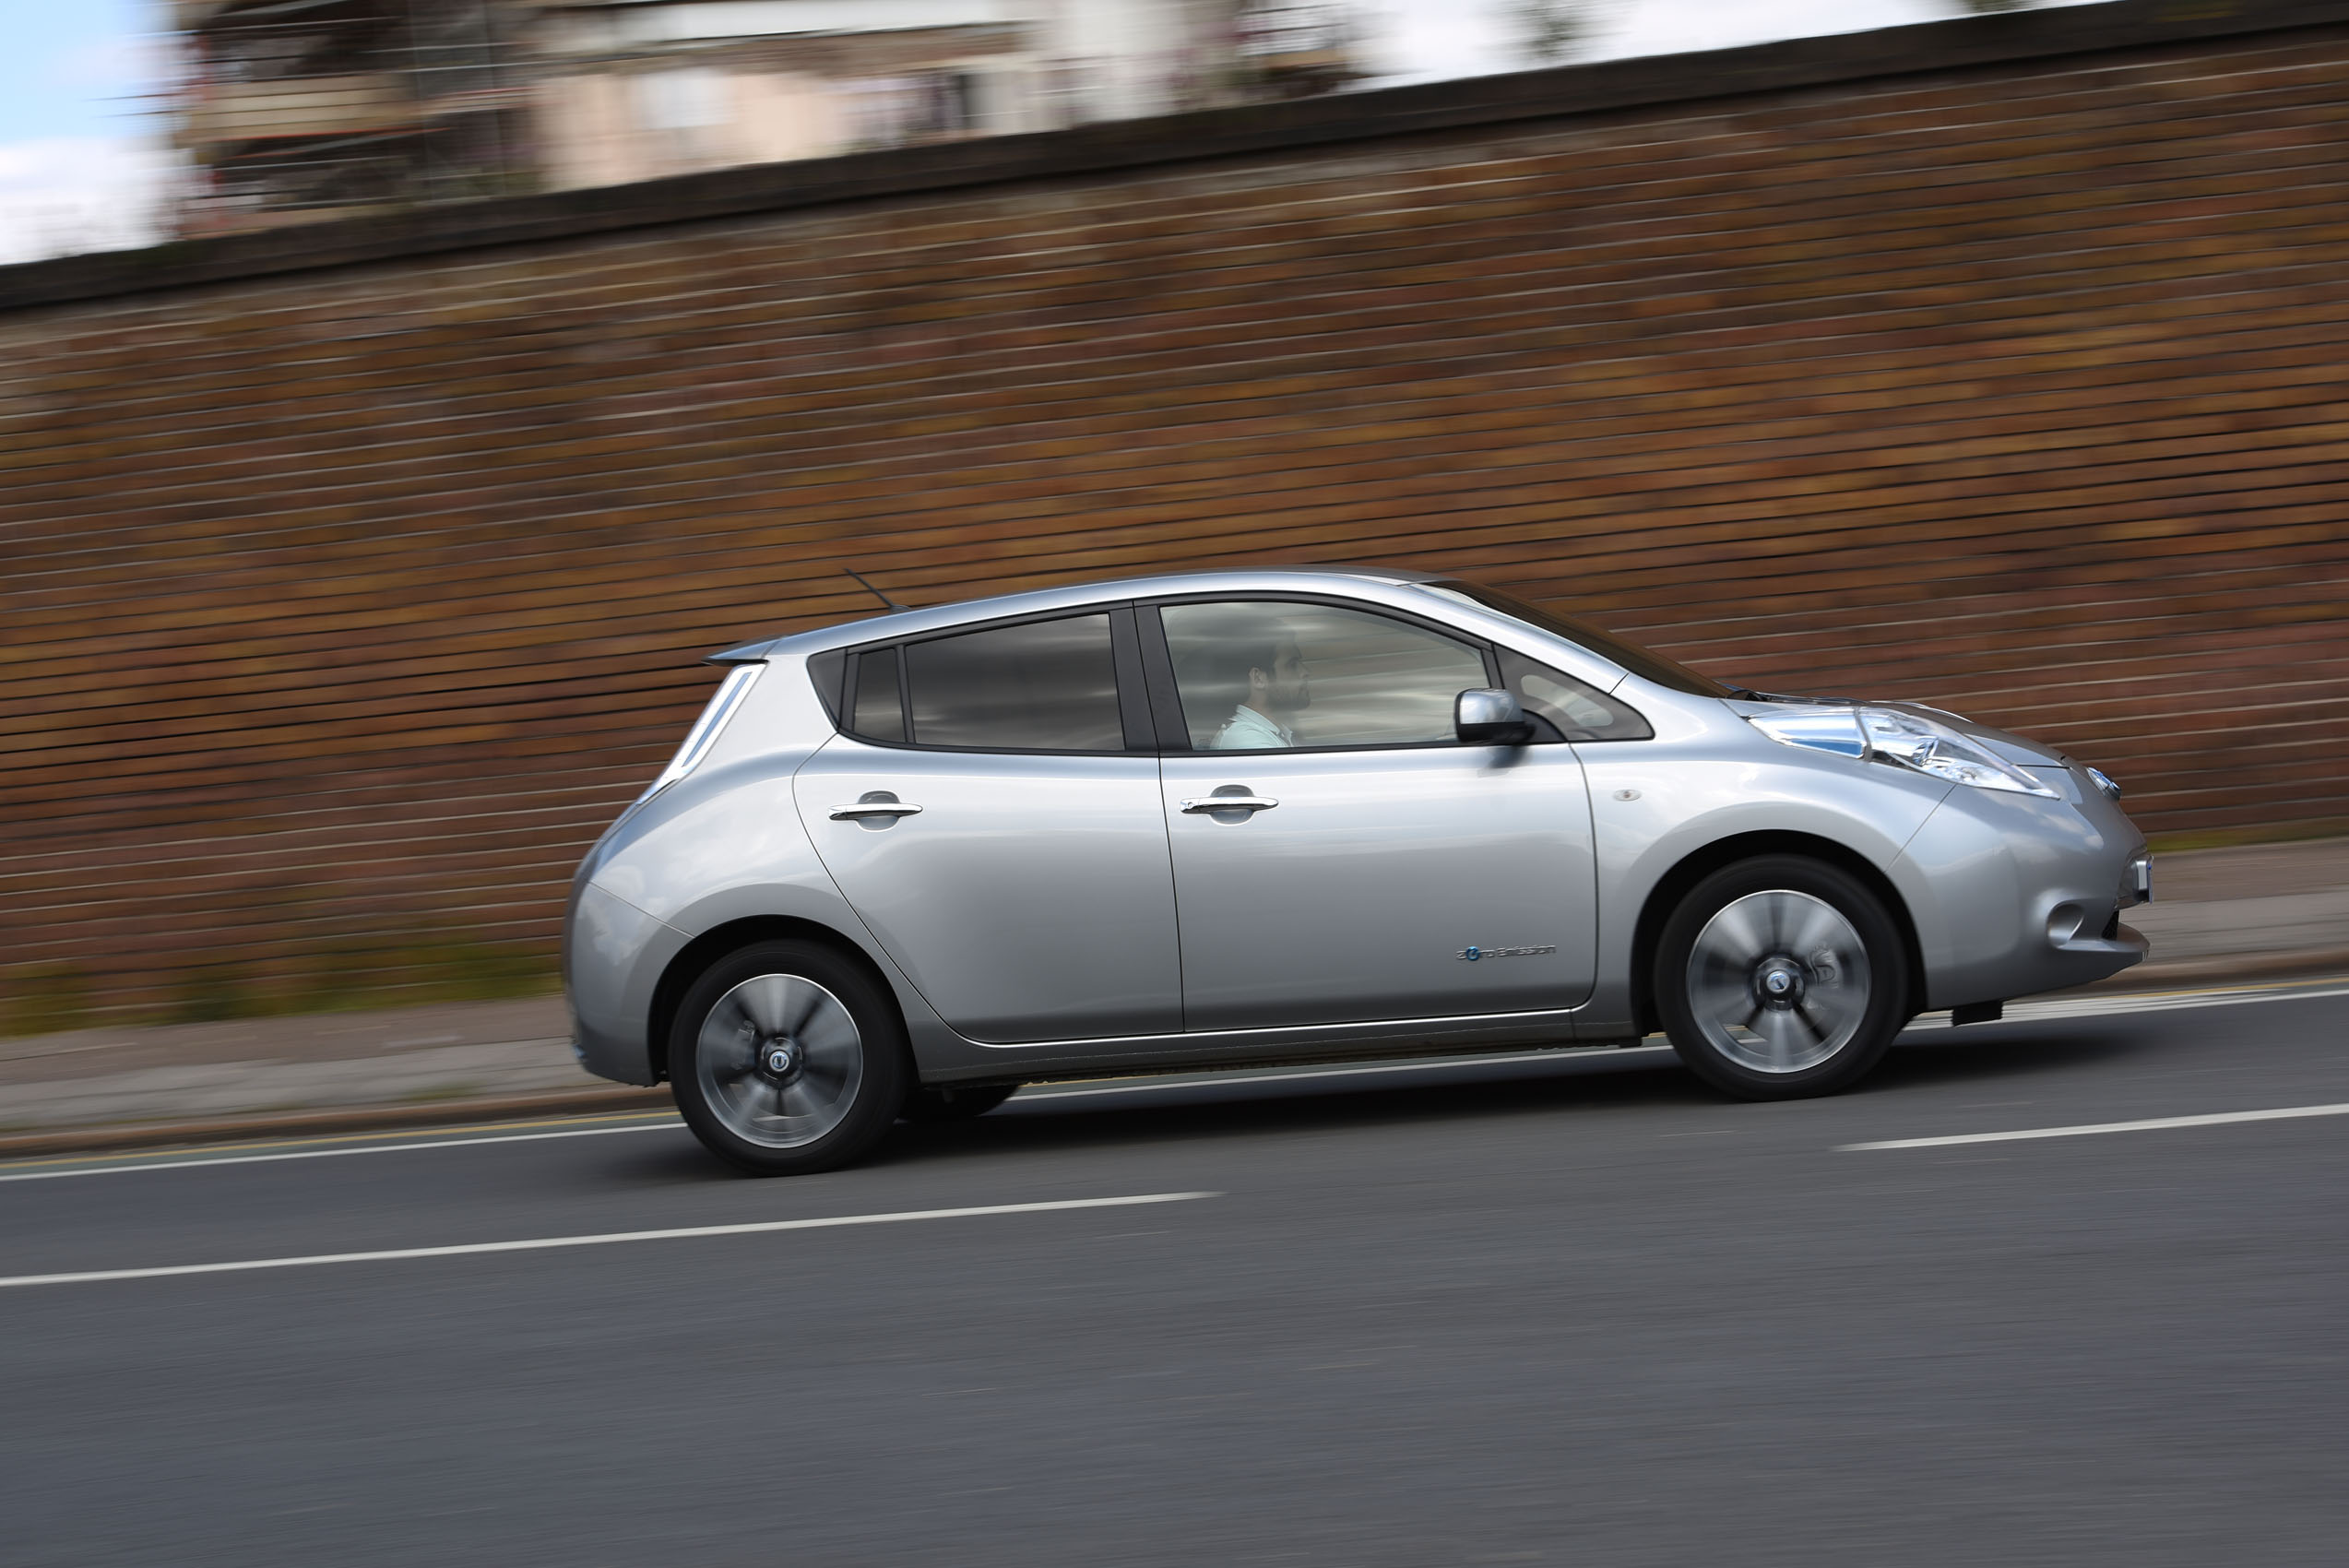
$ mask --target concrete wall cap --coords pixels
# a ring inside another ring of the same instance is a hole
[[[1720,50],[1609,61],[1265,104],[1092,125],[1077,128],[732,169],[628,184],[450,203],[411,212],[350,219],[124,251],[99,252],[0,267],[0,313],[423,255],[466,252],[1008,183],[1060,179],[1533,121],[1551,120],[2081,54],[2141,50],[2218,38],[2349,24],[2349,0],[2110,0],[2102,4],[2005,13]]]

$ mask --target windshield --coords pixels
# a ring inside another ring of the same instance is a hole
[[[1664,657],[1585,623],[1558,615],[1495,589],[1457,578],[1421,585],[1433,592],[1467,601],[1588,649],[1654,683],[1691,695],[1726,698],[1735,695],[1732,688]]]

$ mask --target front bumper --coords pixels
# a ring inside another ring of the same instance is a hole
[[[2146,937],[2120,921],[2123,911],[2150,895],[2150,860],[2142,836],[2118,808],[2097,792],[2058,802],[1959,789],[1928,819],[1903,853],[1899,876],[1915,919],[1925,975],[1924,1011],[2001,1000],[2092,983],[2144,960],[2151,949]]]

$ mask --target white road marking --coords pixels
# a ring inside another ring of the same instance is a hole
[[[2043,1001],[2025,1000],[2009,1004],[2000,1021],[2006,1023],[2047,1021],[2077,1017],[2111,1016],[2279,1001],[2349,996],[2349,986],[2296,990],[2272,987],[2249,987],[2098,996],[2090,995]]]
[[[2124,1122],[1869,1142],[1839,1146],[1839,1151],[1890,1150],[2031,1140],[2349,1114],[2349,1103],[2166,1117]]]
[[[101,1155],[42,1161],[42,1168],[0,1167],[0,1182],[53,1179],[454,1147],[623,1133],[675,1130],[682,1124],[672,1116],[628,1124],[320,1148],[312,1147],[250,1155],[226,1154],[167,1159],[120,1157],[120,1163],[92,1164]],[[1229,1074],[1216,1077],[1156,1076],[1145,1081],[1064,1087],[1037,1087],[1022,1090],[1013,1103],[1308,1080],[1436,1071],[1453,1067],[1600,1056],[1628,1056],[1670,1050],[1661,1043],[1636,1047],[1571,1047],[1387,1063],[1331,1066],[1286,1072]],[[2349,996],[2349,986],[2306,989],[2249,987],[2016,1003],[2001,1021],[2016,1023],[2300,999]]]
[[[0,1288],[89,1283],[369,1262],[396,1261],[809,1229],[939,1219],[1164,1204],[1219,1196],[1212,1192],[1183,1192],[795,1219],[378,1251],[164,1266],[0,1277]]]
[[[0,1182],[18,1182],[196,1168],[479,1146],[503,1143],[679,1129],[683,1123],[673,1117],[659,1122],[472,1137],[243,1155],[233,1155],[101,1166],[79,1166],[68,1169],[0,1171]]]

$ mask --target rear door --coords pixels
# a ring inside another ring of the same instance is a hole
[[[970,1039],[997,1043],[1170,1033],[1182,1028],[1173,885],[1152,739],[1143,707],[1132,609],[1117,607],[866,649],[851,658],[843,693],[843,728],[797,775],[798,810],[827,869],[884,947],[943,1018]]]

